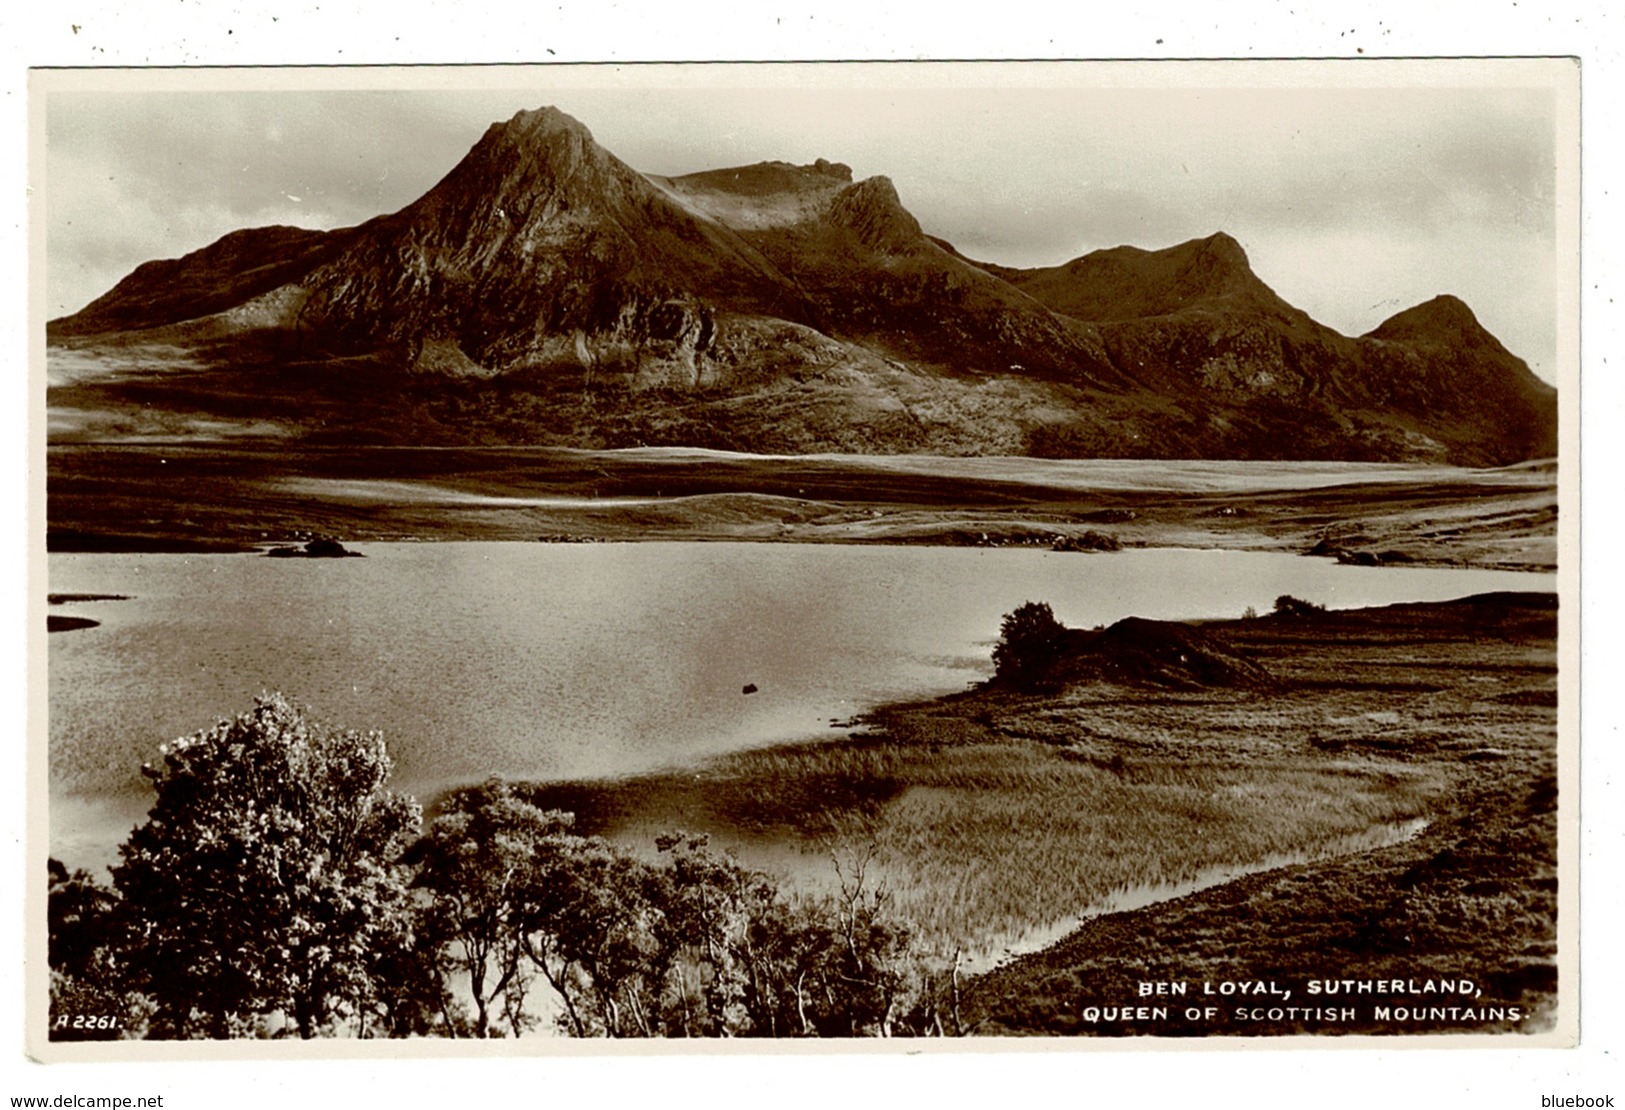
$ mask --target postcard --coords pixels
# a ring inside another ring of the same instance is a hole
[[[1406,61],[858,63],[34,71],[32,82],[36,528],[33,651],[49,665],[32,708],[29,1051],[50,1061],[227,1057],[452,1055],[841,1046],[898,1051],[1276,1046],[1573,1045],[1577,1037],[1578,71],[1572,59]]]

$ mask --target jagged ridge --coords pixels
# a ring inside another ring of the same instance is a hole
[[[1091,253],[1061,266],[1024,270],[976,262],[925,233],[886,177],[855,181],[844,164],[768,162],[671,178],[642,175],[599,146],[582,124],[552,108],[495,123],[441,182],[403,210],[339,232],[270,228],[238,232],[181,259],[146,264],[77,315],[50,325],[55,339],[166,328],[167,340],[254,334],[279,365],[358,365],[492,377],[582,408],[574,424],[557,414],[517,435],[600,446],[617,440],[708,443],[769,449],[937,450],[1076,455],[1383,458],[1499,463],[1554,453],[1556,397],[1450,296],[1404,311],[1358,339],[1337,334],[1282,300],[1253,273],[1242,245],[1222,233],[1154,252],[1126,246]]]

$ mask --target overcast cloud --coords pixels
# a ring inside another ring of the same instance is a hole
[[[644,173],[676,174],[772,159],[805,162],[822,157],[851,164],[857,177],[886,174],[925,228],[973,257],[1014,266],[1054,265],[1094,249],[1127,243],[1153,249],[1223,230],[1242,242],[1258,275],[1284,298],[1345,335],[1369,331],[1394,312],[1444,292],[1459,295],[1508,347],[1549,380],[1556,373],[1555,101],[1550,89],[1400,89],[795,88],[779,82],[755,88],[585,88],[529,77],[524,88],[459,92],[50,92],[47,99],[46,206],[49,314],[74,312],[145,260],[183,255],[236,228],[277,223],[322,229],[350,225],[410,203],[449,170],[492,122],[522,109],[553,103],[584,122],[602,145]]]

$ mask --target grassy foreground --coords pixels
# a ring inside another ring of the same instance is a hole
[[[894,911],[945,967],[957,957],[968,972],[989,968],[1007,947],[1030,953],[966,981],[963,1021],[977,1033],[1226,1034],[1534,1030],[1548,1025],[1555,1002],[1556,852],[1555,603],[1550,594],[1503,594],[1447,603],[1206,623],[1199,632],[1267,672],[1271,681],[1205,685],[1150,671],[1073,678],[1039,694],[988,684],[961,695],[879,711],[852,737],[734,754],[688,772],[603,783],[529,787],[538,802],[576,812],[579,828],[639,843],[672,826],[706,831],[748,862],[812,888],[835,881],[834,861],[865,860],[882,875]],[[1309,996],[1310,981],[1386,980],[1393,989],[1351,1000]],[[1141,998],[1141,983],[1183,984],[1196,1006],[1217,1004],[1214,1014],[1186,1020],[1183,1000]],[[1468,979],[1476,985],[1471,1002],[1435,995],[1427,984]],[[1255,1003],[1217,992],[1241,982],[1270,985]],[[1087,1015],[1161,1003],[1124,1019]]]

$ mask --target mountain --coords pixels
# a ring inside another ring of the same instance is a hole
[[[885,176],[855,181],[847,165],[772,162],[670,178],[641,174],[598,145],[579,121],[548,107],[493,125],[441,181],[403,210],[330,233],[279,227],[240,231],[180,259],[146,263],[81,312],[49,324],[54,410],[74,414],[58,435],[183,434],[248,423],[319,442],[539,442],[594,446],[666,443],[778,452],[845,451],[1239,458],[1350,458],[1498,464],[1555,454],[1555,393],[1485,331],[1462,302],[1445,296],[1399,314],[1363,337],[1343,337],[1279,298],[1252,270],[1242,245],[1223,233],[1160,250],[1102,249],[1053,268],[1018,269],[978,262],[924,231]]]

